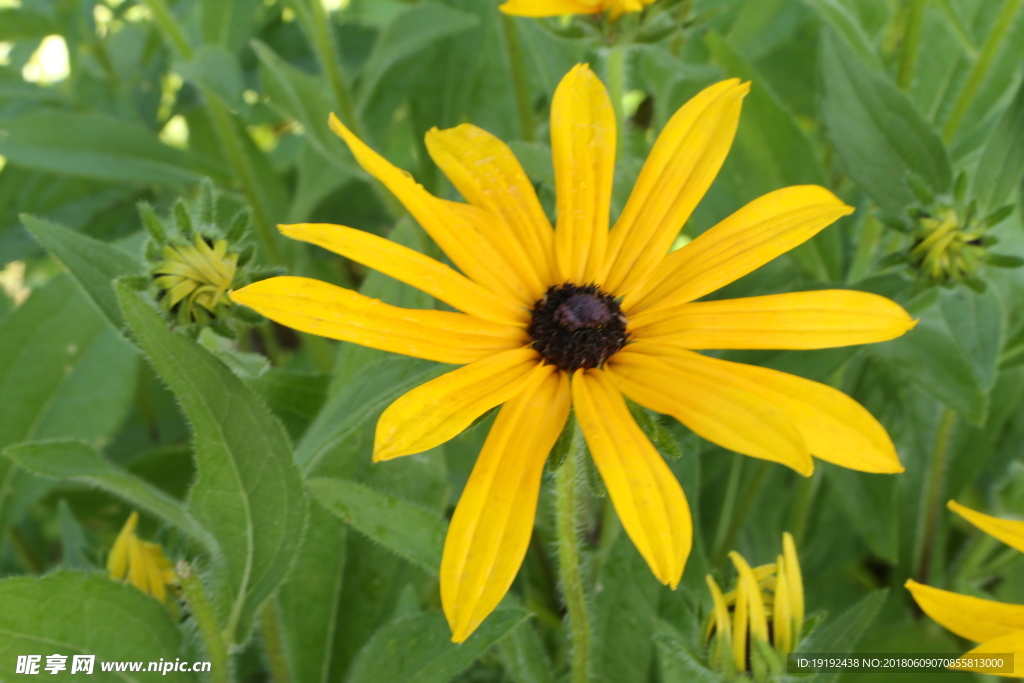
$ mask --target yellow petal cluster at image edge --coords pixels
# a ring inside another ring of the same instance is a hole
[[[793,537],[787,531],[783,536],[783,552],[774,563],[751,568],[744,558],[736,552],[731,552],[730,557],[738,573],[737,588],[724,594],[711,575],[706,575],[706,581],[713,600],[713,608],[705,628],[705,641],[715,640],[710,652],[714,663],[720,668],[742,671],[747,669],[748,656],[747,647],[752,647],[755,639],[772,646],[782,658],[793,650],[798,642],[803,625],[805,608],[802,575]],[[731,667],[724,666],[725,661],[731,661]]]
[[[624,13],[641,11],[656,0],[508,0],[498,8],[506,14],[527,17],[546,17],[577,14],[595,14],[607,12],[609,19],[613,21]]]
[[[909,579],[905,584],[924,613],[955,634],[981,645],[961,656],[965,658],[997,653],[1014,655],[1014,669],[1012,673],[999,673],[1004,676],[1024,679],[1024,605],[1002,603],[939,589]],[[980,530],[1024,553],[1024,522],[998,518],[980,513],[950,500],[948,507]],[[966,670],[982,670],[971,667],[957,667]]]
[[[126,581],[145,593],[153,596],[162,603],[166,598],[166,586],[175,584],[177,579],[171,563],[164,554],[159,544],[143,541],[138,538],[135,533],[138,521],[138,512],[132,512],[112,546],[107,562],[107,569],[109,577],[118,581]]]
[[[812,456],[859,471],[891,473],[903,471],[888,434],[868,411],[837,389],[782,372],[716,359],[696,352],[702,349],[815,349],[885,341],[906,333],[916,322],[893,301],[864,292],[828,290],[706,302],[696,301],[799,245],[853,210],[821,186],[789,186],[755,200],[671,254],[674,240],[721,167],[735,135],[742,101],[750,87],[733,78],[705,88],[672,117],[658,138],[615,225],[609,229],[617,128],[607,90],[587,65],[577,65],[563,78],[552,100],[550,125],[558,219],[553,229],[528,178],[508,146],[484,130],[467,124],[426,134],[427,151],[468,203],[438,199],[354,136],[335,116],[329,122],[365,170],[389,188],[459,270],[364,231],[328,224],[281,225],[284,235],[323,247],[426,292],[461,312],[401,309],[321,281],[298,277],[273,277],[231,293],[233,300],[293,329],[416,357],[464,366],[410,391],[385,410],[377,425],[373,458],[378,461],[426,451],[456,436],[490,409],[503,403],[451,520],[441,567],[441,601],[456,642],[462,642],[500,602],[518,572],[532,533],[544,462],[572,410],[624,528],[657,578],[673,588],[678,584],[691,547],[692,523],[684,492],[663,459],[633,419],[624,397],[679,420],[698,435],[739,453],[784,464],[807,476],[814,470]],[[593,285],[619,304],[630,342],[596,367],[567,372],[543,360],[526,328],[548,288],[564,284]]]

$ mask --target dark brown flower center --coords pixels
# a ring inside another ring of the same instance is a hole
[[[595,285],[582,286],[567,283],[549,287],[545,294],[533,307],[532,318],[527,330],[533,341],[533,345],[547,363],[570,372],[578,369],[599,367],[626,344],[628,337],[625,318],[615,297],[604,292]]]

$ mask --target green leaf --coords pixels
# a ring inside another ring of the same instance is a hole
[[[113,281],[122,276],[137,275],[143,271],[140,263],[110,245],[46,220],[23,214],[21,220],[32,235],[48,252],[62,264],[84,293],[99,309],[118,331],[124,328],[124,321],[119,308],[113,286]]]
[[[656,624],[653,638],[658,656],[659,671],[663,683],[726,683],[727,679],[721,674],[711,670],[703,660],[702,653],[695,652],[693,647],[673,625],[665,620],[659,619]]]
[[[532,621],[525,621],[499,642],[499,648],[503,665],[506,672],[515,683],[552,683],[553,679],[552,666],[541,639]]]
[[[1002,328],[1003,314],[1001,300],[994,286],[989,286],[984,293],[979,294],[964,286],[940,290],[940,306],[945,320],[954,340],[969,363],[982,389],[986,392],[990,391],[995,382],[997,366],[1002,345]]]
[[[57,517],[60,524],[61,546],[61,568],[72,570],[89,570],[95,568],[88,557],[89,543],[84,530],[78,522],[65,499],[60,499],[57,510]]]
[[[148,129],[104,114],[46,110],[38,110],[25,115],[0,122],[0,155],[23,166],[51,172],[128,183],[134,185],[155,183],[176,185],[195,183],[207,175],[223,179],[227,176],[224,170],[191,153],[165,145]]]
[[[104,673],[100,667],[103,662],[173,660],[177,654],[184,656],[179,630],[165,606],[131,586],[115,582],[100,574],[62,571],[42,577],[17,577],[0,580],[0,634],[0,676],[7,680],[21,678],[15,672],[18,655],[43,654],[39,671],[49,680],[67,681],[80,680],[84,673],[70,674],[72,656],[78,654],[95,655],[96,659],[90,680],[118,682],[152,681],[154,674],[128,672]],[[55,677],[42,669],[46,664],[45,656],[54,653],[68,656],[66,669]],[[175,681],[193,681],[194,677],[189,673],[169,672],[160,680]]]
[[[869,594],[825,625],[813,630],[796,649],[797,653],[839,654],[852,652],[875,620],[888,596],[888,589],[882,589]],[[816,676],[815,683],[830,683],[838,677],[838,672]]]
[[[919,384],[936,398],[975,424],[983,424],[987,413],[988,404],[986,392],[977,378],[971,364],[963,355],[947,330],[943,329],[942,323],[922,319],[915,328],[899,339],[869,347],[870,352],[888,361],[890,366],[911,380]]]
[[[57,34],[60,30],[54,21],[44,14],[37,12],[25,7],[7,7],[0,10],[0,41],[15,41],[31,39],[41,39],[48,35]]]
[[[277,595],[282,632],[293,679],[297,683],[329,683],[336,621],[342,608],[340,601],[346,558],[346,528],[328,511],[314,502],[310,507],[309,523],[292,570]]]
[[[439,4],[421,4],[413,6],[394,17],[382,30],[370,54],[363,71],[363,79],[359,90],[360,110],[371,99],[380,82],[393,66],[436,42],[472,28],[478,24],[477,18],[472,14]]]
[[[252,47],[260,61],[260,79],[272,105],[282,113],[298,121],[303,127],[306,138],[317,152],[339,169],[352,176],[365,177],[365,173],[359,168],[344,142],[328,128],[328,116],[333,110],[333,105],[327,93],[326,86],[318,79],[295,68],[283,60],[261,41],[253,41]]]
[[[822,117],[830,138],[851,177],[884,209],[901,214],[904,208],[915,200],[907,181],[908,174],[917,174],[937,195],[949,190],[952,180],[950,162],[941,140],[902,92],[886,78],[869,70],[835,31],[827,30],[822,33],[821,59],[824,94],[821,105]]]
[[[105,490],[146,511],[179,529],[212,551],[216,551],[217,545],[210,535],[189,513],[181,503],[146,481],[120,468],[108,461],[93,447],[80,441],[58,440],[23,443],[5,449],[2,454],[27,470],[44,477],[75,481]]]
[[[400,556],[424,569],[429,573],[437,576],[448,523],[436,513],[406,500],[374,490],[356,482],[338,478],[312,478],[306,484],[316,500],[356,530]]]
[[[299,440],[323,407],[330,378],[327,374],[305,372],[284,368],[272,368],[255,379],[250,381],[250,385],[258,392],[278,418],[282,421],[293,440]]]
[[[1024,173],[1024,81],[1018,88],[1015,96],[992,131],[981,155],[974,180],[974,197],[978,200],[981,215],[985,215],[996,209],[1009,200]]]
[[[325,460],[350,459],[356,455],[351,443],[352,438],[368,425],[373,423],[390,403],[409,390],[441,375],[452,367],[410,358],[392,357],[365,366],[352,379],[344,383],[329,399],[308,429],[297,448],[296,460],[305,473],[315,472]]]
[[[899,492],[897,478],[888,475],[868,474],[834,466],[824,465],[835,496],[840,503],[850,524],[876,556],[894,565],[899,561],[899,525],[893,522],[899,517]]]
[[[306,505],[300,476],[285,429],[260,400],[238,377],[207,351],[185,337],[169,331],[163,319],[134,291],[121,282],[116,289],[124,317],[155,369],[176,396],[193,429],[197,477],[189,495],[188,510],[216,539],[222,551],[213,559],[219,615],[229,638],[244,643],[257,608],[279,585],[293,561],[305,522]]]
[[[435,612],[396,619],[382,627],[364,647],[354,662],[346,683],[377,683],[381,681],[401,681],[409,683],[444,683],[468,667],[481,655],[529,617],[529,612],[517,609],[499,609],[490,615],[470,638],[459,646],[451,642],[448,626],[443,616]]]
[[[882,71],[882,63],[876,51],[857,18],[838,0],[804,0],[813,6],[830,27],[843,37],[853,50],[861,61],[875,71]]]
[[[191,60],[177,64],[175,70],[184,78],[202,86],[217,94],[235,110],[242,104],[243,78],[241,68],[235,55],[222,45],[216,44],[206,44],[196,50]],[[216,0],[203,4],[208,5],[216,4]]]

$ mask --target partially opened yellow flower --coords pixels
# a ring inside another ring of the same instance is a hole
[[[774,563],[751,568],[745,559],[735,551],[729,554],[738,574],[736,589],[724,594],[712,576],[707,574],[706,580],[713,602],[713,611],[709,614],[705,629],[705,641],[714,641],[710,651],[713,665],[720,670],[733,671],[747,671],[750,658],[755,654],[747,648],[753,648],[755,639],[771,646],[783,659],[798,643],[804,619],[804,596],[801,570],[793,537],[787,531],[783,536],[783,552]]]
[[[498,8],[506,14],[528,17],[545,17],[576,14],[595,14],[607,12],[610,20],[614,20],[624,13],[641,11],[656,0],[508,0]]]
[[[113,579],[119,581],[125,580],[143,592],[153,596],[162,603],[166,600],[166,586],[176,583],[176,576],[170,562],[164,554],[159,544],[140,540],[135,533],[138,521],[138,513],[133,511],[112,546],[107,562],[108,575]]]
[[[1014,653],[1014,669],[1012,673],[1001,671],[1000,675],[1024,679],[1024,606],[987,600],[931,587],[909,579],[905,584],[920,607],[927,615],[958,636],[981,644],[962,657],[969,658],[975,655]],[[950,500],[948,507],[980,530],[1024,553],[1024,521],[1016,521],[985,515]],[[978,669],[974,667],[956,667],[960,669],[993,673],[991,669]]]
[[[661,456],[632,418],[623,396],[680,420],[699,435],[740,453],[782,463],[806,475],[813,470],[812,456],[869,473],[902,471],[888,434],[866,410],[836,389],[791,375],[704,356],[697,349],[811,349],[881,341],[901,335],[915,324],[901,307],[881,296],[851,291],[821,291],[708,302],[695,302],[805,241],[851,209],[820,186],[789,187],[759,198],[670,255],[673,241],[721,167],[734,136],[747,85],[733,79],[710,86],[681,108],[660,135],[614,228],[608,229],[616,140],[615,120],[606,89],[586,65],[577,65],[562,81],[553,97],[550,128],[556,187],[557,224],[553,230],[523,169],[508,147],[488,132],[467,124],[427,133],[427,150],[469,204],[438,199],[363,143],[333,116],[330,123],[366,171],[385,184],[462,272],[372,234],[331,224],[282,225],[283,234],[322,246],[418,288],[462,312],[400,309],[327,283],[299,277],[275,277],[234,292],[231,297],[278,322],[303,331],[430,360],[466,365],[406,393],[383,413],[377,426],[373,458],[378,461],[425,451],[456,436],[492,407],[503,404],[451,520],[441,567],[441,598],[456,643],[465,639],[497,605],[519,571],[531,535],[544,461],[565,424],[571,405],[624,528],[661,583],[677,586],[691,546],[691,518],[682,489]]]

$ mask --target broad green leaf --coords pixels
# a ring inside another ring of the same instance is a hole
[[[0,41],[14,41],[30,39],[40,39],[48,35],[60,33],[59,27],[49,16],[26,7],[19,7],[7,7],[0,9]]]
[[[364,68],[359,97],[361,109],[369,101],[381,80],[393,66],[438,41],[474,27],[478,24],[477,18],[472,14],[439,4],[421,4],[413,6],[394,17],[380,33]]]
[[[965,286],[959,286],[953,289],[940,290],[940,306],[945,320],[954,340],[969,363],[982,389],[987,392],[992,388],[996,378],[996,373],[1002,342],[1002,325],[1003,317],[1002,304],[994,286],[987,287],[985,293],[979,294]]]
[[[515,683],[549,683],[553,681],[552,665],[539,635],[532,621],[526,621],[512,630],[510,634],[501,640],[498,645],[502,662],[506,672]]]
[[[188,184],[197,182],[206,174],[223,180],[226,174],[224,170],[189,152],[165,145],[148,129],[104,114],[48,110],[43,110],[0,122],[0,155],[23,166],[51,172],[133,184]]]
[[[853,652],[859,642],[873,624],[888,596],[888,589],[882,589],[869,594],[841,614],[829,619],[827,625],[821,626],[810,633],[796,648],[797,653],[843,654]],[[830,683],[838,678],[839,673],[824,673],[815,677],[815,682]]]
[[[42,577],[14,577],[0,580],[0,634],[0,677],[10,680],[21,678],[15,672],[18,655],[41,654],[40,673],[49,680],[66,681],[81,680],[85,673],[70,674],[73,654],[95,655],[94,671],[86,679],[99,681],[138,682],[153,680],[154,673],[140,672],[103,673],[102,666],[105,662],[131,661],[152,662],[183,656],[180,632],[166,607],[132,586],[112,581],[102,574],[62,571]],[[67,655],[67,669],[54,676],[44,670],[47,655],[56,654]],[[168,672],[161,680],[184,682],[196,680],[190,673]]]
[[[346,560],[346,528],[329,512],[315,502],[310,505],[309,523],[292,569],[277,596],[281,627],[293,679],[297,683],[329,683],[333,651],[333,643],[337,620],[344,617],[340,600]]]
[[[37,241],[61,263],[83,291],[107,318],[117,331],[123,329],[124,323],[113,287],[113,281],[120,277],[139,274],[143,271],[140,263],[110,245],[59,225],[30,215],[22,215],[22,222]]]
[[[596,680],[611,683],[646,683],[654,652],[650,634],[655,622],[660,594],[664,588],[656,580],[626,534],[620,531],[597,581],[603,587],[594,600],[592,664],[591,668]]]
[[[338,478],[313,478],[306,483],[315,499],[345,522],[369,538],[434,575],[438,574],[447,524],[437,513],[392,495],[380,492],[355,482]]]
[[[95,442],[110,435],[125,417],[134,388],[137,357],[132,348],[112,330],[67,277],[61,276],[31,294],[27,300],[0,322],[0,429],[0,449],[25,440],[68,437]],[[0,458],[0,529],[15,522],[11,507],[16,499],[39,494],[34,476],[17,468],[5,458]]]
[[[654,628],[654,644],[656,649],[660,675],[662,683],[726,683],[727,679],[722,675],[709,669],[701,651],[696,650],[672,624],[662,619],[658,619]]]
[[[300,439],[323,407],[330,378],[327,374],[305,372],[283,368],[272,368],[250,381],[250,385],[260,394],[274,413],[282,422],[294,440]]]
[[[84,530],[75,518],[66,500],[62,498],[58,504],[57,513],[61,534],[61,568],[72,570],[89,570],[95,568],[88,556],[89,543]]]
[[[815,8],[827,24],[844,38],[862,62],[876,71],[882,71],[882,64],[877,52],[858,20],[843,3],[837,0],[804,0],[810,5]]]
[[[193,429],[197,477],[189,495],[188,510],[216,539],[222,551],[213,559],[221,619],[228,637],[244,643],[256,609],[279,585],[293,561],[305,522],[306,506],[300,477],[285,430],[260,399],[220,361],[194,342],[169,330],[162,317],[128,286],[119,283],[116,290],[125,319],[156,370],[176,396]]]
[[[824,94],[821,105],[822,117],[830,138],[850,175],[880,207],[898,214],[915,201],[907,181],[909,173],[918,176],[936,193],[947,192],[951,183],[951,167],[946,151],[940,139],[903,93],[886,78],[869,70],[836,32],[828,30],[822,32],[821,63]]]
[[[191,60],[176,65],[176,71],[184,78],[200,85],[217,94],[233,108],[237,109],[242,101],[241,96],[244,85],[241,68],[235,55],[219,44],[206,44],[196,50]],[[207,5],[228,5],[232,3],[218,0],[203,3],[204,11]]]
[[[1018,185],[1024,170],[1024,81],[1018,88],[1016,94],[990,135],[982,153],[974,180],[974,196],[978,200],[982,216],[999,208],[1008,201],[1013,190]]]
[[[931,394],[976,425],[984,422],[988,407],[987,396],[970,363],[961,352],[947,330],[932,320],[921,320],[915,328],[899,339],[869,347],[869,352],[888,361],[891,367],[913,381],[919,384]]]
[[[182,504],[151,484],[106,460],[94,447],[80,441],[63,440],[24,443],[4,449],[3,455],[27,470],[44,477],[75,481],[105,490],[123,499],[130,504],[146,511],[179,529],[212,551],[216,550],[216,544],[209,534],[189,513]]]
[[[350,175],[361,177],[366,176],[357,165],[344,142],[328,128],[328,116],[334,109],[325,86],[320,80],[289,65],[262,42],[254,41],[252,47],[260,61],[260,76],[263,87],[270,99],[270,103],[282,113],[298,121],[303,127],[306,138],[315,149],[338,169]]]
[[[410,358],[395,357],[377,361],[365,366],[350,379],[346,381],[331,395],[297,446],[296,459],[303,471],[308,474],[317,470],[325,460],[348,458],[356,456],[350,441],[367,426],[373,424],[386,407],[404,393],[448,371],[452,367]]]
[[[823,464],[826,469],[828,478],[833,484],[834,495],[840,503],[850,524],[876,556],[896,565],[899,559],[899,527],[897,523],[899,510],[898,483],[893,475],[869,474]]]
[[[468,640],[458,645],[452,643],[449,628],[443,616],[435,612],[396,619],[380,629],[361,651],[355,660],[346,683],[377,683],[381,681],[402,681],[408,683],[444,683],[468,667],[481,655],[529,617],[528,611],[516,609],[499,609],[490,615]]]

